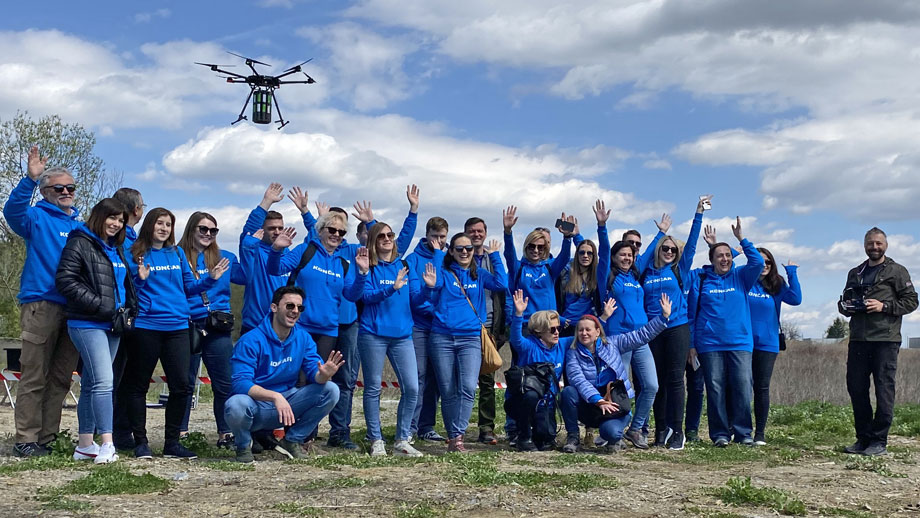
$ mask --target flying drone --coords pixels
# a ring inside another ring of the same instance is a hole
[[[261,74],[255,69],[254,64],[270,67],[271,65],[231,52],[227,52],[244,60],[246,64],[254,74],[246,76],[225,70],[221,67],[230,68],[235,65],[221,65],[196,62],[196,64],[208,67],[213,71],[223,74],[227,83],[244,83],[250,85],[250,92],[238,117],[231,125],[247,119],[244,114],[249,103],[252,99],[252,122],[259,124],[268,124],[272,122],[272,102],[277,110],[279,118],[275,123],[280,123],[279,130],[291,121],[284,121],[274,90],[285,84],[312,84],[316,81],[302,70],[302,66],[310,62],[312,58],[290,68],[275,76]],[[281,79],[296,73],[303,73],[307,80],[283,80]]]

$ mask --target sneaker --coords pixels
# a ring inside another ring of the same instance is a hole
[[[523,452],[531,452],[538,451],[537,447],[531,439],[525,439],[523,440],[518,440],[516,444],[517,450]]]
[[[686,438],[686,442],[699,442],[701,441],[698,430],[686,430],[685,436]]]
[[[863,450],[862,454],[866,456],[880,456],[888,454],[887,449],[885,443],[877,442],[873,442]]]
[[[479,432],[478,442],[490,445],[497,445],[498,442],[496,437],[493,432],[489,430]]]
[[[235,441],[233,434],[225,434],[219,438],[216,444],[217,448],[221,448],[230,449],[234,447]]]
[[[135,458],[140,459],[144,459],[148,460],[154,458],[148,444],[146,443],[135,445],[134,450],[134,454]]]
[[[164,458],[174,458],[191,460],[199,458],[196,454],[184,446],[177,442],[165,443],[163,453]]]
[[[259,441],[253,439],[250,444],[250,449],[251,453],[256,454],[260,454],[264,452],[265,450]]]
[[[763,446],[767,445],[764,434],[755,434],[753,439],[754,441],[754,445],[757,446]]]
[[[576,453],[580,446],[580,442],[579,438],[577,434],[567,434],[566,442],[562,449],[563,453]]]
[[[549,451],[556,450],[557,446],[556,440],[554,438],[545,442],[535,443],[539,451]]]
[[[594,438],[593,442],[596,448],[599,448],[608,446],[608,441],[604,439],[599,435]]]
[[[676,451],[685,449],[686,440],[683,433],[679,432],[674,432],[671,436],[667,443],[667,448],[670,450],[674,450]]]
[[[868,445],[864,441],[858,440],[851,445],[844,448],[844,453],[851,454],[862,454],[866,449]]]
[[[434,430],[429,431],[419,435],[419,438],[426,441],[437,442],[443,443],[447,441],[447,439]]]
[[[627,449],[626,442],[622,439],[621,439],[611,444],[606,444],[604,447],[604,451],[607,453],[617,453],[623,451]]]
[[[14,447],[14,453],[20,457],[36,457],[48,455],[50,452],[35,442],[31,442],[29,443],[16,443]]]
[[[117,461],[119,457],[116,452],[115,445],[111,442],[105,442],[99,448],[98,453],[92,461],[96,464],[105,464]]]
[[[463,437],[462,435],[448,440],[448,445],[447,452],[454,452],[465,453],[469,451],[464,447]]]
[[[253,453],[261,453],[264,451],[274,450],[278,443],[278,439],[276,438],[271,430],[260,430],[252,432],[252,449]]]
[[[83,447],[77,446],[73,454],[73,460],[77,461],[92,460],[96,458],[100,450],[100,446],[94,442],[89,446]]]
[[[518,436],[516,432],[509,432],[508,435],[508,440],[509,446],[513,448],[517,446],[518,440]]]
[[[251,448],[245,448],[236,450],[235,461],[239,463],[254,463],[254,458],[253,453]]]
[[[335,435],[331,435],[327,441],[326,445],[329,447],[334,447],[352,451],[359,449],[358,445],[352,442],[348,437],[344,436]]]
[[[385,447],[385,443],[382,439],[378,439],[373,441],[370,454],[372,456],[386,456],[387,454]]]
[[[670,438],[673,433],[673,429],[668,428],[667,429],[659,431],[656,430],[655,439],[653,446],[658,447],[666,447],[668,442]]]
[[[285,455],[290,459],[302,459],[308,457],[301,443],[295,443],[283,438],[282,440],[278,441],[274,449],[280,453]]]
[[[647,441],[647,439],[643,436],[639,430],[634,430],[630,429],[622,436],[627,440],[632,443],[634,447],[644,450],[649,448]]]
[[[394,455],[404,457],[423,457],[424,454],[411,446],[407,440],[403,440],[401,441],[397,441],[394,446]]]
[[[751,437],[747,436],[745,437],[744,437],[740,443],[741,445],[748,446],[754,446],[754,441]]]
[[[727,438],[721,437],[714,441],[714,446],[720,448],[724,448],[728,446],[729,442]]]

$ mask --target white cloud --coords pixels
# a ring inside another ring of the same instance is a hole
[[[135,14],[134,19],[136,23],[148,23],[155,18],[164,19],[168,18],[171,14],[170,10],[165,8],[161,8],[154,11],[148,12],[142,12]]]

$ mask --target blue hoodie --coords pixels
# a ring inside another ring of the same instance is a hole
[[[398,259],[393,262],[380,262],[370,269],[362,297],[365,306],[360,318],[360,332],[390,338],[406,338],[412,335],[413,322],[412,311],[413,301],[418,301],[421,297],[420,279],[413,270],[409,269],[406,286],[397,291],[394,288],[396,278],[403,267],[403,261]]]
[[[215,285],[206,291],[210,306],[210,310],[217,311],[230,312],[231,284],[245,285],[246,279],[240,263],[234,254],[226,250],[220,250],[221,258],[227,258],[230,262],[229,271],[225,272],[217,281]],[[198,320],[205,319],[208,315],[208,309],[204,305],[203,300],[200,294],[192,294],[187,297],[191,320]],[[205,262],[205,254],[198,253],[196,271],[198,279],[208,277],[209,270]]]
[[[654,260],[650,260],[640,278],[643,282],[645,312],[650,319],[662,313],[659,301],[662,293],[667,294],[672,303],[672,314],[669,324],[669,329],[688,323],[686,298],[684,294],[690,273],[702,224],[702,213],[697,213],[694,218],[689,235],[678,262],[677,267],[684,289],[681,289],[671,264],[664,265],[660,268],[654,267]],[[657,237],[649,247],[654,257],[654,250],[660,237]]]
[[[565,299],[565,305],[560,316],[560,323],[566,327],[576,325],[578,320],[582,315],[589,314],[598,316],[595,305],[595,298],[602,304],[606,301],[607,295],[606,290],[610,269],[610,244],[607,230],[605,225],[598,225],[598,239],[596,272],[597,276],[596,280],[598,292],[596,294],[585,291],[583,282],[582,292],[578,294],[568,293],[565,289],[575,263],[579,260],[577,249],[584,240],[580,235],[575,237],[576,256],[567,266],[560,280]]]
[[[764,259],[751,242],[745,239],[740,242],[748,263],[741,267],[734,266],[725,274],[717,275],[711,265],[692,271],[687,282],[689,286],[687,304],[691,335],[691,347],[695,347],[699,354],[722,351],[753,351],[753,339],[751,329],[751,317],[747,294],[758,280],[764,265]],[[700,275],[705,276],[700,290]]]
[[[780,292],[774,296],[767,292],[759,279],[747,293],[750,308],[754,349],[768,352],[779,353],[779,347],[780,310],[783,302],[792,306],[796,306],[802,303],[802,293],[797,274],[797,266],[784,266],[789,282],[783,282]]]
[[[522,329],[524,322],[523,317],[513,315],[510,328],[511,332],[510,343],[517,353],[517,365],[521,367],[537,363],[550,363],[554,365],[554,371],[557,381],[562,379],[565,357],[569,344],[564,344],[561,339],[551,348],[547,348],[543,341],[535,336],[523,336]],[[558,384],[554,383],[551,388],[553,394],[558,393]]]
[[[422,293],[431,300],[434,307],[434,314],[431,330],[436,333],[454,336],[478,336],[486,318],[486,297],[491,296],[482,288],[493,291],[506,289],[507,278],[501,263],[499,252],[495,251],[490,254],[495,270],[493,274],[483,269],[477,269],[477,279],[471,279],[470,269],[464,269],[455,263],[447,267],[441,266],[437,272],[437,281],[434,288],[424,287]],[[466,292],[465,296],[457,281],[459,277]],[[467,300],[467,296],[476,309],[475,313]]]
[[[644,301],[644,291],[636,276],[634,268],[627,272],[621,272],[615,265],[611,275],[616,275],[611,284],[607,296],[615,299],[617,308],[606,323],[605,332],[609,335],[616,335],[636,330],[648,323],[648,317],[645,312]]]
[[[116,283],[116,311],[125,305],[126,293],[124,281],[128,270],[126,266],[119,255],[119,249],[111,245],[104,241],[83,224],[72,231],[74,233],[81,232],[89,236],[98,243],[108,258],[112,263],[114,276]],[[110,330],[112,326],[111,322],[78,320],[68,320],[67,325],[74,328],[84,328]]]
[[[40,301],[47,301],[63,305],[67,300],[55,289],[55,276],[60,257],[70,231],[80,225],[78,209],[74,208],[69,216],[63,210],[43,199],[31,207],[31,198],[38,183],[26,175],[11,192],[8,200],[3,209],[3,215],[12,230],[26,241],[26,257],[21,276],[18,298],[21,304]]]
[[[147,280],[142,280],[138,275],[138,265],[133,261],[128,265],[132,273],[138,297],[138,314],[135,326],[141,329],[168,331],[187,329],[190,315],[187,299],[190,295],[197,294],[214,286],[217,282],[208,276],[195,280],[183,249],[174,246],[157,249],[149,249],[143,259],[144,264],[151,268]]]
[[[529,298],[529,303],[524,315],[524,321],[528,320],[534,312],[544,310],[556,310],[555,281],[560,275],[568,263],[571,256],[572,237],[564,237],[559,255],[551,260],[547,259],[536,263],[532,263],[524,257],[518,260],[516,252],[512,233],[504,233],[504,255],[508,268],[508,300],[516,290],[521,289],[525,297]]]
[[[442,265],[445,253],[441,250],[432,250],[426,238],[422,238],[416,246],[414,252],[409,255],[406,259],[409,265],[410,270],[414,272],[417,278],[421,279],[424,273],[427,264],[433,263],[437,269]],[[412,316],[415,327],[426,330],[431,330],[434,307],[433,302],[423,297],[412,303]]]
[[[135,229],[130,226],[126,226],[125,231],[126,229],[125,239],[123,243],[123,250],[126,258],[130,255],[130,249],[131,247],[137,239],[137,234]]]
[[[311,242],[315,247],[315,252],[309,263],[300,271],[295,284],[304,290],[307,296],[303,302],[306,308],[299,321],[309,332],[327,336],[337,337],[339,328],[339,306],[343,299],[355,302],[361,297],[366,281],[366,275],[361,275],[357,266],[351,263],[346,274],[338,252],[330,254],[315,236]],[[290,252],[283,255],[280,251],[270,250],[267,266],[268,273],[274,275],[292,272],[299,264],[310,243],[303,243]]]
[[[232,393],[248,395],[249,391],[255,384],[264,389],[281,393],[294,387],[297,383],[301,371],[305,373],[307,383],[316,383],[315,379],[321,359],[317,352],[315,343],[307,331],[301,325],[295,325],[286,339],[281,341],[272,326],[272,313],[270,312],[256,328],[241,337],[236,343],[230,362],[232,370]]]

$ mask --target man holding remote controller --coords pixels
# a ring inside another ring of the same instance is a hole
[[[838,304],[839,313],[850,317],[846,382],[853,409],[857,441],[844,449],[846,453],[874,456],[887,454],[887,436],[892,421],[895,396],[895,379],[898,354],[902,339],[900,332],[902,317],[918,308],[918,297],[907,270],[885,255],[888,246],[886,233],[875,226],[865,234],[864,245],[868,260],[849,271],[844,291]],[[870,374],[874,380],[876,396],[876,411],[873,417],[869,394]]]

